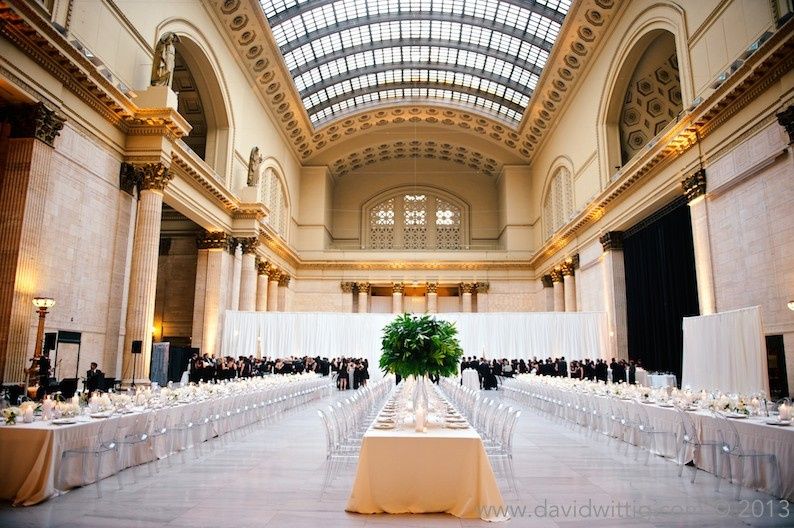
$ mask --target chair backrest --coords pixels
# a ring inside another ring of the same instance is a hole
[[[723,413],[716,411],[712,411],[715,418],[714,423],[718,431],[721,442],[721,449],[726,453],[732,453],[741,451],[740,438],[735,426],[733,422]]]
[[[687,443],[694,444],[700,444],[694,422],[688,412],[682,408],[676,406],[676,409],[681,419],[681,427],[683,431],[683,438]]]
[[[320,417],[324,428],[326,440],[326,453],[329,457],[333,450],[335,443],[335,436],[330,421],[323,411],[318,409],[318,414]]]
[[[97,439],[97,444],[99,448],[108,449],[113,449],[117,446],[119,427],[121,420],[118,418],[106,418],[101,421],[96,437]]]

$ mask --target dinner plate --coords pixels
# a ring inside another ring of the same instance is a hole
[[[728,418],[735,419],[747,419],[748,415],[736,413],[728,413],[724,415]]]
[[[396,424],[376,423],[373,427],[376,429],[394,429],[395,425]]]
[[[672,404],[661,402],[662,403],[657,403],[658,406],[666,408],[672,408],[675,406]]]
[[[90,414],[90,417],[93,418],[99,419],[103,418],[107,418],[111,416],[113,414],[110,412],[97,412],[99,413],[94,413]]]
[[[57,425],[61,425],[74,424],[78,422],[74,419],[70,418],[61,418],[63,419],[58,419],[52,420],[51,424]]]
[[[785,421],[771,420],[767,420],[764,422],[768,425],[781,426],[787,426],[791,425],[791,421]]]

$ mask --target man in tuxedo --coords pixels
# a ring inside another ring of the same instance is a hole
[[[619,361],[621,362],[617,362],[613,368],[613,382],[615,383],[626,382],[626,364],[624,360]]]
[[[568,365],[566,361],[564,356],[561,356],[557,364],[557,375],[563,377],[569,377],[568,369]]]
[[[486,377],[490,374],[490,368],[488,363],[485,358],[481,358],[481,360],[477,368],[480,385],[481,389],[485,389],[485,381]]]
[[[608,368],[607,364],[603,359],[598,359],[595,368],[595,374],[597,380],[606,382],[608,378]]]
[[[86,372],[85,380],[86,391],[91,392],[102,389],[102,384],[104,380],[104,373],[98,369],[98,365],[95,361],[90,364],[90,369]]]
[[[595,377],[595,369],[592,361],[588,359],[584,364],[584,375],[585,379],[592,381]]]

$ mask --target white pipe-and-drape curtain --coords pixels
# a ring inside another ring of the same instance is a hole
[[[719,390],[726,393],[754,393],[760,391],[769,394],[767,360],[760,307],[757,306],[733,311],[701,316],[683,318],[683,348],[682,387],[688,386],[694,390]]]
[[[381,347],[382,329],[394,318],[394,314],[323,313],[253,312],[226,311],[222,346],[223,356],[257,355],[273,357],[298,356],[344,357],[367,358],[370,364],[370,374],[376,376]],[[465,356],[484,356],[488,358],[527,359],[565,356],[569,360],[588,358],[607,358],[606,315],[600,312],[552,313],[534,313],[452,313],[434,314],[437,318],[455,322]]]

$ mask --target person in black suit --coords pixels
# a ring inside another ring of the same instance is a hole
[[[564,355],[557,361],[557,376],[565,377],[569,377],[568,370],[568,365],[566,361]]]
[[[103,389],[104,373],[98,369],[98,364],[95,362],[91,362],[89,371],[86,371],[85,382],[86,389],[89,393],[94,391]]]
[[[603,359],[598,359],[595,368],[595,374],[597,380],[606,382],[608,378],[608,368],[607,364]]]
[[[628,375],[628,383],[633,385],[636,384],[636,365],[634,361],[630,360],[629,364]]]
[[[626,382],[626,365],[625,361],[621,360],[621,361],[616,363],[616,364],[613,368],[613,382],[616,383]]]

